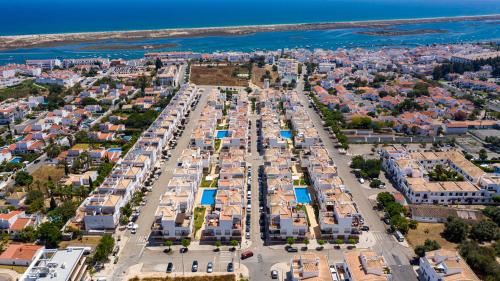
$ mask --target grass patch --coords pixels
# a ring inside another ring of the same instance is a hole
[[[434,240],[438,242],[443,249],[455,250],[458,244],[452,243],[444,239],[441,235],[444,229],[444,224],[440,223],[418,223],[417,228],[414,230],[410,229],[406,237],[410,245],[414,248],[419,245],[423,245],[426,239]]]
[[[0,265],[0,269],[7,269],[12,270],[20,274],[22,274],[26,271],[28,267],[21,266],[5,265]]]
[[[220,149],[221,145],[221,139],[216,139],[215,142],[214,146],[214,150],[217,151]]]
[[[195,234],[196,236],[196,232],[202,227],[204,220],[206,208],[204,207],[196,207],[194,211],[194,220]]]
[[[19,99],[21,98],[25,98],[32,95],[36,96],[41,94],[47,92],[47,89],[37,84],[32,80],[26,80],[18,85],[4,88],[0,89],[0,100],[2,101],[9,98]]]
[[[207,180],[205,175],[205,178],[204,176],[200,185],[200,187],[204,188],[217,187],[218,185],[218,177],[214,179],[210,180]]]
[[[303,186],[307,185],[306,181],[302,178],[301,179],[295,180],[293,180],[293,185],[296,186]]]
[[[244,78],[233,75],[235,73],[245,73],[246,69],[236,65],[212,66],[206,66],[192,65],[191,67],[190,82],[200,85],[212,85],[235,86],[248,86],[248,80]]]

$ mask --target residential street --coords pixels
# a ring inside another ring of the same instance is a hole
[[[179,138],[177,147],[173,149],[171,158],[163,164],[162,173],[159,179],[153,186],[153,191],[147,195],[147,204],[143,207],[137,223],[139,227],[137,234],[133,235],[128,231],[121,232],[122,246],[118,262],[114,267],[115,274],[111,280],[123,280],[124,276],[128,269],[139,263],[141,272],[164,272],[169,261],[173,263],[175,272],[190,272],[192,261],[197,260],[199,264],[199,272],[205,272],[208,262],[213,262],[215,272],[226,272],[228,262],[233,262],[238,271],[241,249],[231,252],[228,246],[222,246],[220,252],[214,252],[214,247],[209,245],[200,245],[196,242],[192,243],[187,253],[179,254],[180,245],[173,246],[169,253],[164,252],[165,246],[148,245],[150,228],[154,220],[154,214],[159,202],[159,198],[165,191],[165,187],[172,176],[172,170],[168,167],[173,167],[183,149],[187,148],[191,133],[197,124],[194,120],[199,119],[202,108],[206,104],[209,87],[201,87],[205,90],[197,107],[191,114],[183,135]],[[337,165],[339,175],[351,192],[357,205],[371,229],[376,242],[374,250],[383,254],[391,267],[395,280],[417,280],[413,270],[408,261],[413,254],[412,250],[399,244],[392,235],[385,234],[385,226],[373,209],[368,197],[373,191],[362,187],[349,169],[350,156],[340,154],[329,137],[328,132],[323,129],[319,115],[312,110],[308,108],[308,99],[300,90],[299,94],[302,103],[308,111],[327,149]],[[255,112],[249,115],[251,122],[251,151],[246,160],[252,167],[252,207],[251,240],[243,243],[242,249],[251,249],[255,256],[240,262],[249,269],[252,280],[270,280],[270,270],[275,268],[280,271],[280,277],[287,277],[284,268],[276,265],[289,262],[296,253],[289,253],[284,250],[284,245],[272,246],[265,246],[261,237],[259,222],[259,193],[258,172],[259,166],[263,164],[257,149],[257,138],[256,121],[259,117]],[[333,244],[325,245],[325,249],[321,252],[315,250],[316,243],[312,241],[308,251],[327,254],[331,264],[342,261],[342,250],[333,249]],[[297,89],[302,89],[303,85],[299,83]]]

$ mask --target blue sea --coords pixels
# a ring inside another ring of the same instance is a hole
[[[500,0],[333,0],[156,0],[24,0],[0,0],[0,35],[12,35],[148,29],[276,24],[418,18],[495,14],[500,14]],[[370,48],[385,46],[414,46],[438,43],[450,43],[480,41],[500,41],[500,21],[483,21],[402,25],[395,27],[401,29],[442,29],[449,32],[442,34],[430,34],[399,36],[373,36],[356,34],[367,29],[353,29],[306,31],[289,31],[262,33],[240,36],[214,36],[199,38],[186,38],[128,41],[105,41],[98,44],[135,44],[139,45],[173,43],[176,47],[161,49],[166,51],[177,50],[188,50],[200,52],[208,52],[232,50],[244,51],[300,47],[313,48],[365,47]],[[23,49],[0,52],[0,64],[19,62],[33,58],[105,56],[112,58],[135,58],[143,56],[144,50],[96,51],[81,50],[82,47],[96,43],[82,43],[53,47]]]

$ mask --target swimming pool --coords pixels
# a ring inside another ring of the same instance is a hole
[[[10,160],[10,163],[12,163],[16,164],[21,162],[22,161],[22,157],[17,156],[13,158]]]
[[[291,139],[292,137],[292,131],[290,130],[281,130],[280,132],[280,136],[287,139]]]
[[[307,189],[307,187],[297,187],[299,188],[294,188],[295,192],[296,199],[297,203],[308,204],[309,204],[311,203],[311,199],[309,193]]]
[[[214,205],[215,203],[215,198],[217,191],[216,189],[204,189],[202,195],[201,201],[201,205]]]
[[[229,131],[227,130],[221,130],[217,131],[217,138],[220,139],[224,138],[229,136]]]
[[[108,149],[108,152],[120,152],[123,150],[120,148],[112,148]]]

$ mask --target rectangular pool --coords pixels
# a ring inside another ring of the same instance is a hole
[[[108,152],[122,152],[122,149],[120,148],[110,148],[109,147]]]
[[[307,187],[296,187],[295,189],[294,187],[296,199],[297,203],[306,204],[310,204],[311,202],[311,200]]]
[[[290,130],[281,130],[280,132],[280,136],[287,139],[291,139],[292,137],[292,131]]]
[[[228,130],[220,130],[218,131],[217,132],[216,138],[217,137],[219,139],[221,139],[229,136],[229,134]]]
[[[204,189],[202,194],[201,201],[201,205],[214,205],[215,203],[215,198],[217,191],[216,189]]]

